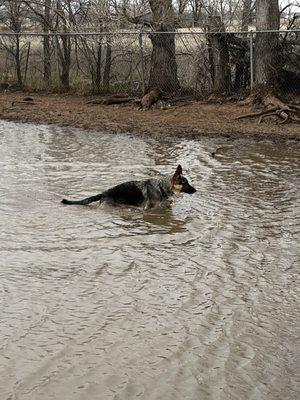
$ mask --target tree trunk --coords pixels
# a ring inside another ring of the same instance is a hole
[[[213,56],[212,49],[211,36],[209,35],[207,35],[207,45],[208,53],[209,69],[211,80],[214,84],[215,80],[215,74],[214,67]]]
[[[172,92],[177,91],[180,87],[177,75],[177,68],[175,46],[175,35],[163,33],[162,34],[156,33],[158,34],[150,34],[150,38],[152,43],[152,47],[150,74],[148,85],[150,90],[152,88],[157,88],[165,92]],[[153,30],[156,32],[174,32],[175,28],[174,14],[171,0],[149,0],[150,5],[153,17]]]
[[[14,2],[9,2],[8,6],[9,16],[9,22],[11,30],[15,33],[14,39],[15,43],[15,49],[13,50],[14,60],[15,58],[16,76],[18,85],[21,86],[23,85],[22,75],[21,68],[21,58],[20,37],[19,32],[21,32],[21,28],[22,24],[21,19],[21,1],[12,1]]]
[[[175,52],[175,47],[174,34],[151,34],[150,38],[153,46],[151,57],[151,63],[149,83],[148,84],[149,88],[157,88],[165,92],[173,92],[179,90],[179,82],[177,76],[177,66]]]
[[[60,75],[60,79],[61,87],[64,91],[68,91],[70,88],[70,78],[71,56],[71,40],[70,36],[66,35],[60,35],[61,45],[59,40],[57,36],[55,37],[57,46],[57,49],[59,57],[61,70]],[[69,32],[69,26],[65,12],[63,8],[60,0],[57,0],[57,11],[58,9],[57,18],[57,29],[59,26],[59,21],[61,21],[62,26],[62,30],[65,34]],[[69,22],[70,20],[70,11],[69,13]]]
[[[237,61],[236,64],[235,74],[233,88],[234,86],[234,91],[237,92],[239,91],[246,86],[245,73],[245,66],[243,62],[241,62]],[[244,57],[244,51],[241,50],[239,53],[239,54],[241,61]]]
[[[229,62],[229,54],[225,36],[221,34],[208,34],[209,50],[211,66],[211,73],[213,80],[213,91],[216,93],[222,93],[230,91],[231,85],[231,78]],[[224,32],[225,30],[224,24],[219,16],[210,16],[208,22],[209,32]]]
[[[110,39],[111,38],[107,37],[106,52],[106,56],[104,69],[103,76],[103,84],[104,90],[105,92],[109,92],[110,78],[111,67],[112,59],[111,54],[112,56],[111,44]]]
[[[15,54],[16,70],[17,79],[18,85],[21,87],[23,85],[21,69],[20,49],[20,36],[18,35],[16,35],[16,50]]]
[[[97,55],[96,62],[95,81],[95,89],[98,94],[100,92],[101,80],[101,71],[102,53],[102,40],[100,40],[97,45]]]
[[[242,15],[242,19],[241,30],[244,31],[248,31],[250,23],[251,23],[251,11],[252,1],[254,0],[244,0],[243,3]]]
[[[278,33],[257,33],[256,35],[254,57],[254,72],[255,86],[264,86],[272,88],[278,76],[279,68],[278,62],[279,60],[279,37]],[[278,0],[256,0],[256,30],[279,30],[279,7]]]
[[[43,55],[44,69],[43,73],[44,83],[46,88],[49,88],[51,83],[51,57],[50,44],[50,40],[49,36],[44,36],[43,41]]]
[[[202,10],[203,4],[201,0],[194,0],[190,2],[190,4],[192,9],[193,21],[193,27],[199,27],[203,25]]]
[[[44,69],[43,73],[44,81],[46,88],[50,88],[51,78],[51,54],[50,37],[48,36],[44,36],[43,41],[43,57]],[[49,28],[51,25],[50,14],[51,0],[45,0],[44,5],[44,11],[43,30],[46,34],[47,33],[49,32]]]
[[[61,36],[62,46],[63,51],[62,52],[63,56],[61,60],[61,71],[60,78],[62,89],[68,91],[70,88],[70,76],[71,56],[71,44],[70,37],[68,36]]]
[[[259,118],[259,123],[268,118],[275,118],[278,123],[294,122],[299,123],[300,108],[298,104],[285,103],[277,97],[279,79],[282,72],[282,66],[286,59],[279,42],[279,36],[278,32],[271,33],[263,32],[264,33],[257,32],[255,40],[254,59],[254,77],[255,83],[254,90],[244,104],[255,105],[260,105],[265,108],[261,111],[240,116],[239,119],[250,118]],[[278,0],[256,0],[256,27],[257,31],[272,30],[276,31],[279,29],[280,17]]]

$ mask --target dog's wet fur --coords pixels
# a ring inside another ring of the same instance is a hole
[[[61,203],[68,205],[86,205],[98,201],[101,203],[104,202],[114,205],[119,205],[142,206],[146,209],[152,208],[162,203],[166,200],[173,194],[177,192],[181,192],[191,194],[197,191],[196,189],[190,185],[187,179],[183,176],[181,165],[178,165],[174,175],[169,177],[164,177],[160,179],[149,179],[142,181],[130,181],[122,183],[107,190],[100,194],[86,198],[82,200],[71,200],[63,199]]]

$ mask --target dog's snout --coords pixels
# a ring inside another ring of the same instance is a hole
[[[189,191],[189,192],[187,193],[192,194],[196,192],[196,189],[194,187],[190,186]]]
[[[190,185],[186,186],[184,186],[181,191],[188,194],[192,194],[196,192],[196,189]]]

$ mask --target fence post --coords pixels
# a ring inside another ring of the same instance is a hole
[[[254,71],[253,54],[253,33],[254,32],[250,31],[250,44],[249,42],[250,50],[250,87],[251,91],[253,90],[254,82]]]
[[[141,31],[139,34],[139,49],[141,66],[141,70],[142,88],[142,93],[144,96],[145,92],[145,72],[144,74],[145,68],[144,57],[143,44],[143,40],[142,36],[143,34]]]

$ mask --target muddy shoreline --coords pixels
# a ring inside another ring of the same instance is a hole
[[[87,103],[94,99],[99,99],[99,96],[87,96],[52,94],[42,94],[19,92],[13,93],[0,93],[0,119],[22,122],[42,124],[55,124],[61,126],[68,126],[96,131],[116,133],[129,133],[141,135],[162,135],[187,137],[195,139],[204,136],[220,136],[230,138],[250,138],[256,140],[262,140],[266,139],[275,141],[290,140],[300,140],[300,132],[299,125],[293,124],[277,125],[273,122],[266,122],[258,124],[257,120],[251,121],[238,121],[234,119],[240,115],[250,111],[245,106],[239,106],[234,103],[218,104],[209,104],[202,102],[191,102],[183,105],[179,104],[165,109],[154,109],[145,111],[139,110],[137,106],[127,104],[117,105],[104,105]],[[23,101],[26,96],[31,96],[33,101]]]

